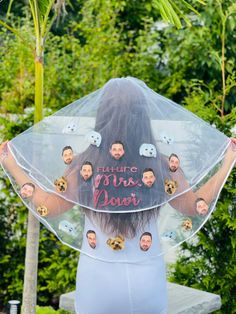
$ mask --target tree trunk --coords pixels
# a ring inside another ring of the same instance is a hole
[[[38,258],[39,236],[39,232],[40,228],[39,221],[35,218],[30,211],[28,215],[27,238],[26,252],[25,263],[24,286],[23,293],[23,299],[22,314],[36,314],[37,294],[37,278]]]
[[[40,226],[39,225],[39,221],[35,218],[30,211],[28,216],[27,239],[26,252],[25,265],[24,286],[23,295],[23,299],[22,314],[36,314],[37,294],[37,281],[38,259],[39,235]],[[36,123],[43,119],[43,74],[44,70],[43,65],[43,47],[41,44],[42,41],[40,37],[36,42],[35,74],[35,105],[34,122]],[[33,150],[31,154],[34,154]]]

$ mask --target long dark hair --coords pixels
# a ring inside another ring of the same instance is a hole
[[[148,109],[147,102],[141,87],[132,80],[124,78],[110,80],[104,87],[101,94],[99,105],[96,116],[95,131],[101,134],[102,140],[100,147],[90,145],[88,149],[79,155],[76,161],[76,165],[82,165],[86,160],[93,164],[94,171],[93,178],[100,174],[99,170],[103,167],[118,167],[122,165],[128,167],[135,167],[136,173],[132,174],[134,180],[141,182],[142,173],[145,168],[151,168],[156,176],[156,183],[151,189],[144,187],[140,184],[132,189],[133,193],[139,195],[141,202],[137,208],[132,204],[125,208],[126,212],[115,213],[121,208],[115,207],[113,213],[110,208],[103,207],[100,213],[98,206],[94,211],[85,207],[93,207],[91,195],[93,196],[94,186],[91,180],[90,201],[87,193],[81,190],[79,203],[83,205],[83,209],[85,213],[94,223],[99,225],[104,232],[117,234],[121,234],[128,237],[134,237],[138,229],[142,229],[154,217],[158,214],[159,206],[154,206],[162,203],[165,196],[163,181],[165,180],[160,174],[164,172],[158,170],[167,168],[166,161],[158,152],[156,158],[149,158],[139,155],[139,148],[144,143],[156,145],[152,132]],[[121,161],[113,159],[109,153],[110,145],[116,141],[121,141],[124,145],[125,153]],[[126,196],[131,191],[124,187],[115,188],[111,185],[106,187],[108,193],[114,197]],[[131,173],[122,173],[123,180],[126,180]],[[79,176],[78,181],[79,188],[84,184]]]

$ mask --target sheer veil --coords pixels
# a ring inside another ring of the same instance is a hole
[[[131,239],[151,221],[159,225],[160,238],[171,247],[178,245],[196,233],[207,220],[212,212],[224,183],[233,165],[235,157],[228,157],[230,142],[226,136],[182,107],[148,88],[145,83],[135,78],[129,77],[110,80],[100,89],[70,104],[32,127],[9,142],[8,150],[13,159],[10,167],[6,161],[1,163],[16,191],[26,205],[43,224],[56,234],[61,241],[78,250],[87,253],[82,247],[86,217],[107,234],[120,235]]]

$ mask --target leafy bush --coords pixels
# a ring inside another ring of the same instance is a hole
[[[169,280],[198,289],[219,294],[222,300],[222,309],[216,313],[229,314],[236,313],[236,299],[233,297],[236,293],[236,207],[236,169],[234,169],[223,190],[216,210],[209,221],[201,230],[198,234],[198,244],[183,243],[180,257],[177,262],[172,268],[172,274]]]
[[[51,307],[41,307],[37,306],[36,309],[36,314],[70,314],[72,313],[62,310],[55,310]]]

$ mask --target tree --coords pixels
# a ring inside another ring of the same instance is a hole
[[[37,123],[42,119],[43,115],[43,68],[45,41],[52,24],[61,11],[61,10],[65,8],[65,1],[45,0],[39,1],[33,0],[29,0],[29,3],[33,19],[35,40],[35,109],[34,122]],[[39,222],[29,211],[28,219],[27,242],[26,250],[25,269],[24,289],[23,296],[23,313],[35,313],[36,309],[36,300],[37,274],[38,254],[39,232]],[[18,36],[21,37],[17,30],[7,25],[5,22],[1,21],[1,24]],[[55,11],[52,18],[49,18],[50,11],[54,5]]]

